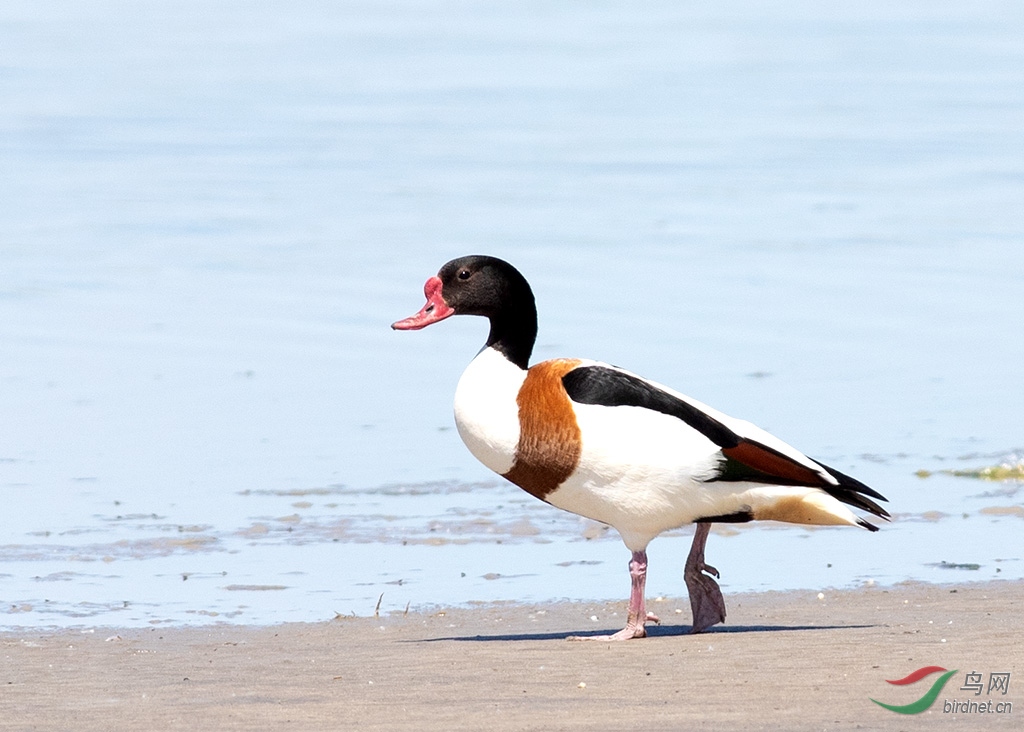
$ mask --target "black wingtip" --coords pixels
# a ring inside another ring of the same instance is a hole
[[[858,518],[857,521],[858,525],[872,532],[875,532],[879,531],[879,527],[872,524],[863,519]]]
[[[819,462],[819,464],[838,481],[839,486],[821,486],[823,490],[829,493],[839,500],[847,504],[866,511],[880,518],[887,520],[891,518],[889,513],[870,498],[875,498],[881,501],[888,502],[885,497],[860,481]],[[875,526],[870,526],[870,530],[879,530]]]
[[[888,502],[887,498],[881,494],[860,481],[833,468],[819,462],[820,465],[837,479],[842,487],[848,488],[854,490],[859,493],[866,495],[884,502]]]

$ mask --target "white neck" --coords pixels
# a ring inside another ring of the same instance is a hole
[[[460,435],[471,453],[488,468],[500,474],[508,472],[513,464],[520,431],[516,398],[527,374],[525,370],[514,364],[494,348],[485,346],[468,366],[461,377],[456,390],[454,407],[456,424]]]

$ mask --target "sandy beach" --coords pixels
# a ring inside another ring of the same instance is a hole
[[[688,635],[689,610],[685,598],[662,598],[650,604],[664,621],[646,640],[621,643],[567,641],[565,636],[615,630],[623,620],[623,604],[496,605],[374,617],[340,617],[328,623],[260,627],[232,626],[6,632],[1,635],[4,730],[340,729],[443,730],[693,729],[708,723],[719,729],[1017,729],[1024,706],[1018,674],[1024,667],[1024,583],[999,582],[951,585],[907,584],[889,588],[748,594],[728,597],[729,623],[703,635]],[[876,707],[869,698],[902,705],[919,699],[936,677],[902,688],[885,683],[930,665],[958,670],[929,710],[913,717]],[[967,672],[1011,674],[1008,693],[960,691]],[[1011,713],[944,714],[945,699],[1013,702]]]

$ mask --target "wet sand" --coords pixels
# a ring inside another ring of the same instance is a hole
[[[738,730],[1017,728],[1024,709],[1024,582],[917,585],[839,591],[764,593],[728,596],[729,622],[703,635],[688,635],[689,610],[684,596],[649,603],[664,621],[647,639],[622,643],[565,641],[567,635],[612,631],[623,622],[624,603],[563,603],[551,606],[499,605],[266,627],[231,626],[2,632],[2,727],[13,730],[344,729],[433,730],[694,729],[703,724]],[[991,697],[1018,706],[1009,714],[943,714],[943,699],[977,698],[959,688],[967,671],[1012,673],[1008,694]],[[930,710],[918,716],[898,715],[874,705],[869,697],[900,705],[917,700],[936,677],[903,688],[884,683],[930,664],[958,670]]]

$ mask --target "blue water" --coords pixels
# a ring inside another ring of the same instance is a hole
[[[1022,304],[1024,285],[1024,10],[1014,3],[705,4],[676,2],[575,4],[387,3],[9,2],[0,6],[0,522],[0,626],[321,620],[344,614],[499,600],[625,598],[627,552],[610,532],[539,503],[476,465],[454,432],[450,403],[458,375],[485,338],[484,322],[456,318],[417,334],[393,333],[387,324],[420,308],[422,283],[449,257],[483,251],[514,261],[535,286],[542,320],[536,357],[585,356],[617,363],[753,422],[884,492],[897,519],[879,532],[731,526],[710,540],[707,559],[722,571],[725,591],[1024,577],[1021,486],[914,472],[982,467],[1024,456]],[[652,544],[649,590],[679,599],[687,529]],[[942,561],[981,565],[976,571],[941,568]]]

